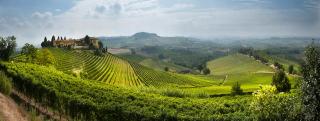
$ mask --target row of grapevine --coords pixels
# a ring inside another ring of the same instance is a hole
[[[57,69],[69,74],[73,72],[71,71],[75,69],[81,70],[85,74],[87,79],[95,80],[107,83],[109,84],[120,85],[135,87],[142,86],[153,86],[157,87],[162,86],[173,86],[194,87],[208,85],[197,81],[191,80],[187,78],[181,77],[177,75],[169,73],[157,71],[140,65],[136,63],[127,61],[126,60],[111,54],[106,54],[104,57],[96,56],[90,51],[70,50],[66,50],[55,48],[50,48],[52,52],[57,59],[58,62],[56,64]]]
[[[220,98],[214,98],[209,100],[185,98],[177,98],[167,97],[155,94],[151,94],[140,92],[130,88],[117,87],[112,85],[106,85],[100,82],[80,79],[64,73],[53,68],[33,64],[12,62],[10,63],[0,62],[0,69],[5,70],[8,75],[13,78],[15,89],[31,98],[35,101],[49,107],[53,110],[60,112],[71,117],[71,120],[104,121],[114,121],[119,120],[123,121],[148,120],[183,120],[188,121],[221,120],[251,120],[247,113],[250,98],[246,97]]]

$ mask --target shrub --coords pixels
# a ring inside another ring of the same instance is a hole
[[[267,85],[269,86],[264,86],[260,87],[261,89],[253,93],[253,99],[250,105],[250,109],[251,113],[255,120],[277,120],[281,121],[288,120],[300,120],[301,118],[301,104],[299,98],[300,97],[295,94],[289,94],[283,93],[277,94],[277,90],[275,86],[271,86]]]
[[[279,70],[273,75],[272,82],[272,86],[273,84],[276,88],[278,92],[289,92],[291,88],[291,83],[290,85],[289,80],[288,78],[283,70]]]
[[[231,95],[239,95],[243,94],[243,89],[242,91],[241,86],[238,81],[237,83],[236,81],[236,83],[232,85],[231,91]]]
[[[293,74],[294,70],[294,66],[292,65],[291,64],[288,68],[288,72],[289,74]]]
[[[7,77],[5,73],[1,71],[0,72],[0,92],[6,95],[10,95],[12,87],[11,83],[11,79]]]
[[[210,74],[210,70],[208,68],[204,68],[206,69],[203,69],[203,74],[207,75]]]
[[[164,68],[165,71],[169,71],[169,68],[167,67]]]

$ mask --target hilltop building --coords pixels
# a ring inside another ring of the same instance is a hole
[[[89,37],[88,41],[86,41],[86,38],[77,39],[73,39],[59,40],[60,39],[56,40],[53,40],[52,42],[52,46],[55,47],[68,47],[74,49],[90,49],[90,45],[91,46],[95,48],[99,48],[99,42],[98,44],[99,40],[98,39],[93,37]]]

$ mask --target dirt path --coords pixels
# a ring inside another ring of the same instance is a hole
[[[23,112],[12,99],[9,98],[0,93],[0,115],[1,115],[3,119],[0,119],[0,120],[9,121],[27,121],[28,119],[26,113]]]

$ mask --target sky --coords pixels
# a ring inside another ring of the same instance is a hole
[[[280,37],[319,37],[320,29],[320,0],[0,0],[0,36],[6,36],[13,35],[17,37],[18,45],[22,46],[24,43],[39,44],[46,35],[50,39],[52,35],[59,36],[65,36],[68,38],[80,38],[86,35],[93,36],[126,36],[131,35],[137,32],[147,32],[156,33],[161,36],[181,36],[212,39],[215,38],[257,38]]]

